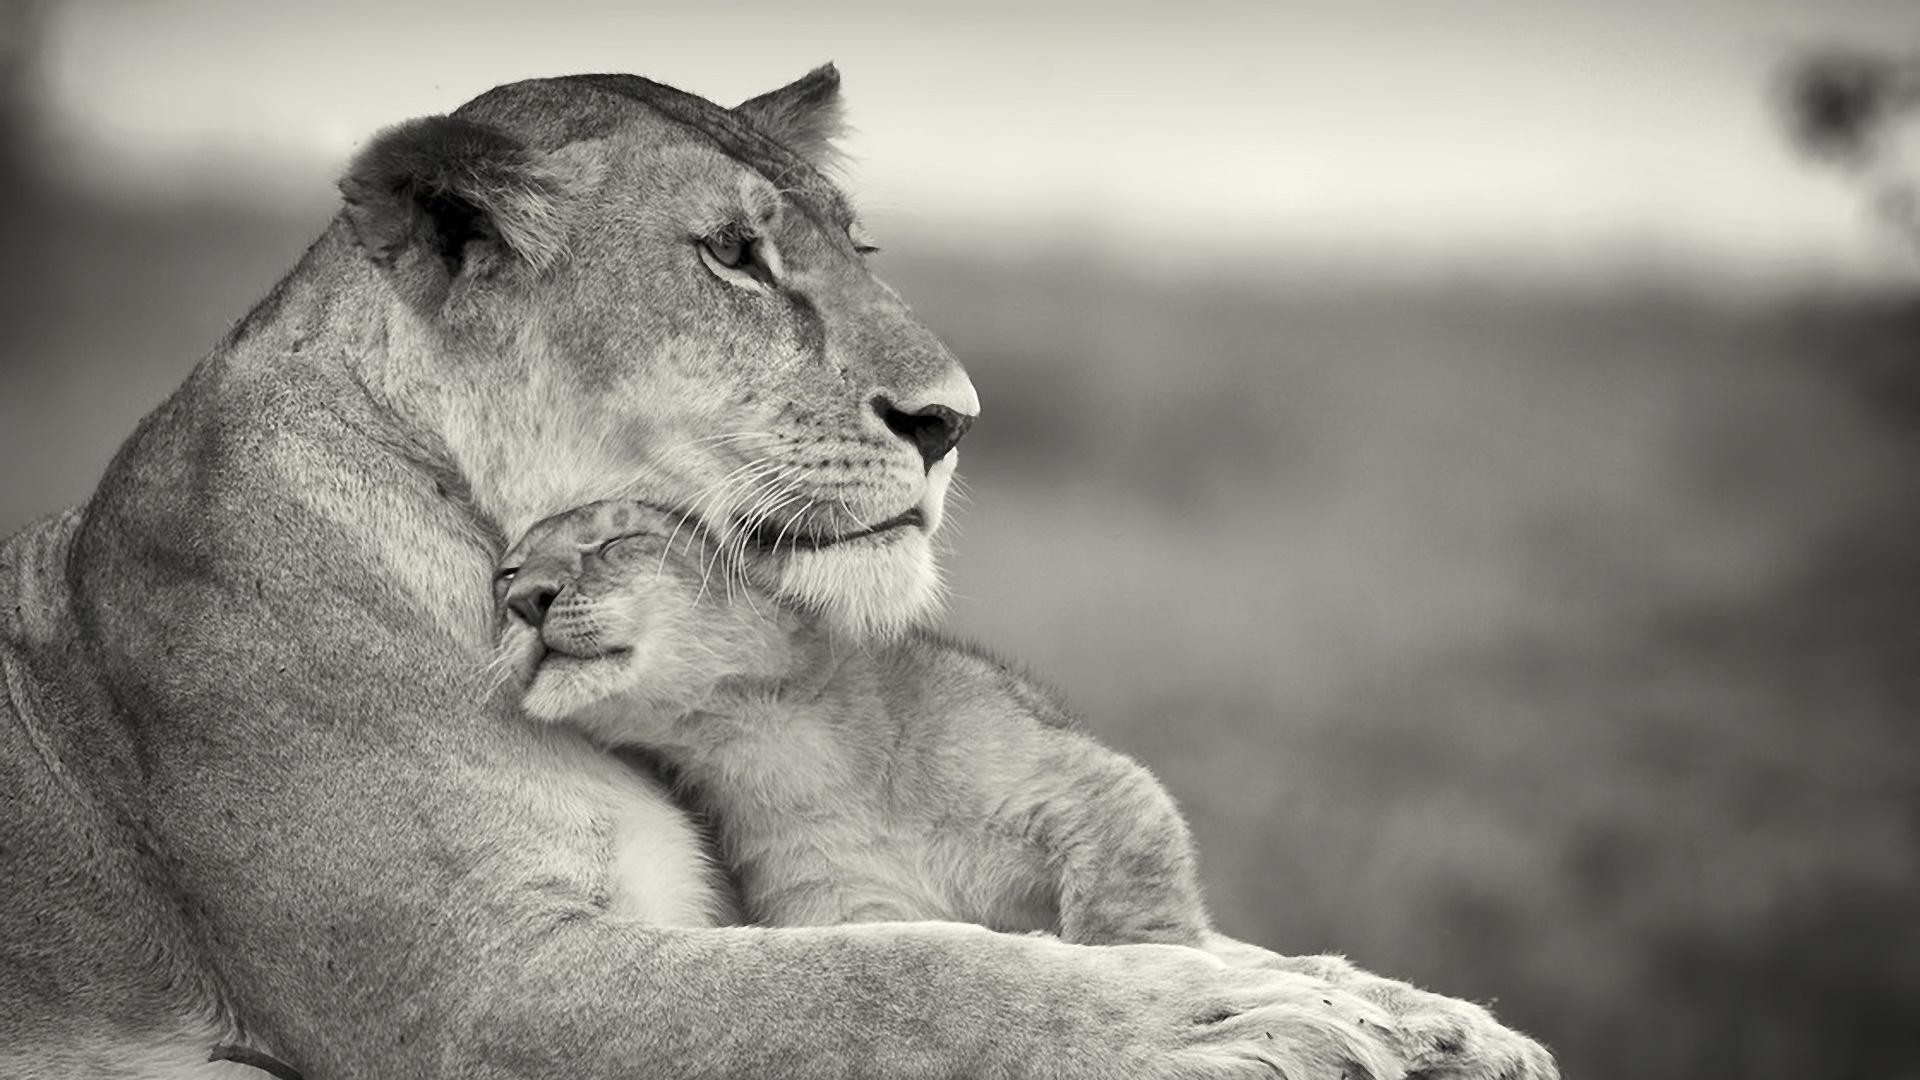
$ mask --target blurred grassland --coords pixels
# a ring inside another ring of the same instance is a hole
[[[1919,296],[1782,298],[1740,307],[1643,287],[1331,281],[1304,269],[1234,267],[1196,278],[1156,277],[1073,256],[948,259],[928,242],[879,265],[971,367],[986,407],[962,454],[970,496],[952,537],[953,622],[1063,686],[1097,733],[1153,765],[1190,812],[1223,928],[1286,951],[1341,950],[1366,965],[1481,1001],[1556,1046],[1570,1077],[1920,1077],[1920,579]],[[40,194],[13,200],[0,287],[0,532],[83,497],[119,441],[297,256],[326,213],[271,215],[245,191],[190,205],[131,206]]]
[[[1057,678],[1103,736],[1153,764],[1191,813],[1216,909],[1227,930],[1290,950],[1344,950],[1363,963],[1483,1000],[1558,1047],[1570,1076],[1920,1076],[1920,619],[1920,482],[1914,413],[1920,305],[1913,297],[1791,299],[1745,308],[1626,288],[1323,285],[1307,275],[1159,283],[1060,260],[1021,266],[904,265],[892,276],[971,366],[987,407],[963,461],[974,495],[955,542],[956,621]]]

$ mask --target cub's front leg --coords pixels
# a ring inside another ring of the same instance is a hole
[[[1390,1023],[1389,1036],[1413,1075],[1462,1080],[1557,1080],[1559,1073],[1551,1054],[1534,1039],[1500,1024],[1485,1008],[1471,1002],[1424,991],[1412,985],[1366,972],[1338,955],[1288,957],[1217,934],[1209,934],[1204,947],[1231,966],[1290,972],[1321,980],[1378,1007]]]
[[[1061,772],[1073,778],[1071,792],[1061,792],[1043,814],[1049,820],[1048,845],[1054,852],[1059,875],[1060,933],[1065,940],[1086,944],[1156,943],[1201,946],[1210,932],[1190,831],[1169,793],[1145,767],[1089,740],[1077,748],[1080,768]]]

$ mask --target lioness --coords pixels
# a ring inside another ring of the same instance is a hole
[[[629,496],[691,513],[717,535],[798,533],[805,541],[775,589],[859,634],[894,634],[917,619],[935,585],[927,534],[945,492],[941,463],[979,407],[961,367],[866,265],[851,205],[816,167],[838,125],[838,77],[827,67],[731,110],[631,75],[593,75],[519,82],[382,134],[348,168],[342,211],[295,267],[129,438],[84,506],[28,527],[0,550],[0,1077],[217,1077],[245,1071],[207,1058],[228,1044],[266,1052],[313,1080],[388,1077],[532,1078],[949,1076],[1074,1078],[1394,1075],[1428,1052],[1379,1028],[1360,998],[1300,972],[1231,969],[1199,950],[1153,945],[1095,948],[941,922],[787,929],[682,925],[644,903],[655,880],[687,872],[676,812],[657,787],[579,734],[527,719],[512,700],[473,692],[494,643],[489,579],[509,537],[565,507]],[[1464,1076],[1551,1076],[1551,1065],[1510,1032],[1418,1009],[1388,1018],[1405,1034],[1437,1014],[1460,1038],[1431,1050]]]

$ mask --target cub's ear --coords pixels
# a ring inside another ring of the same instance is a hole
[[[539,273],[564,256],[567,241],[562,203],[567,187],[565,172],[500,130],[464,119],[436,116],[405,122],[382,133],[359,154],[339,183],[348,219],[361,247],[388,275],[404,299],[421,311],[439,311],[457,280],[486,277],[517,262]]]
[[[847,133],[840,96],[840,76],[833,64],[829,63],[816,68],[792,83],[741,103],[733,111],[744,116],[765,133],[823,169],[839,164],[840,152],[833,142]]]

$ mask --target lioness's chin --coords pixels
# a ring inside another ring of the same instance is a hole
[[[860,638],[879,640],[895,639],[936,612],[943,598],[943,588],[929,533],[921,528],[909,527],[815,550],[799,549],[782,567],[777,589],[782,597],[821,614],[838,630]]]

